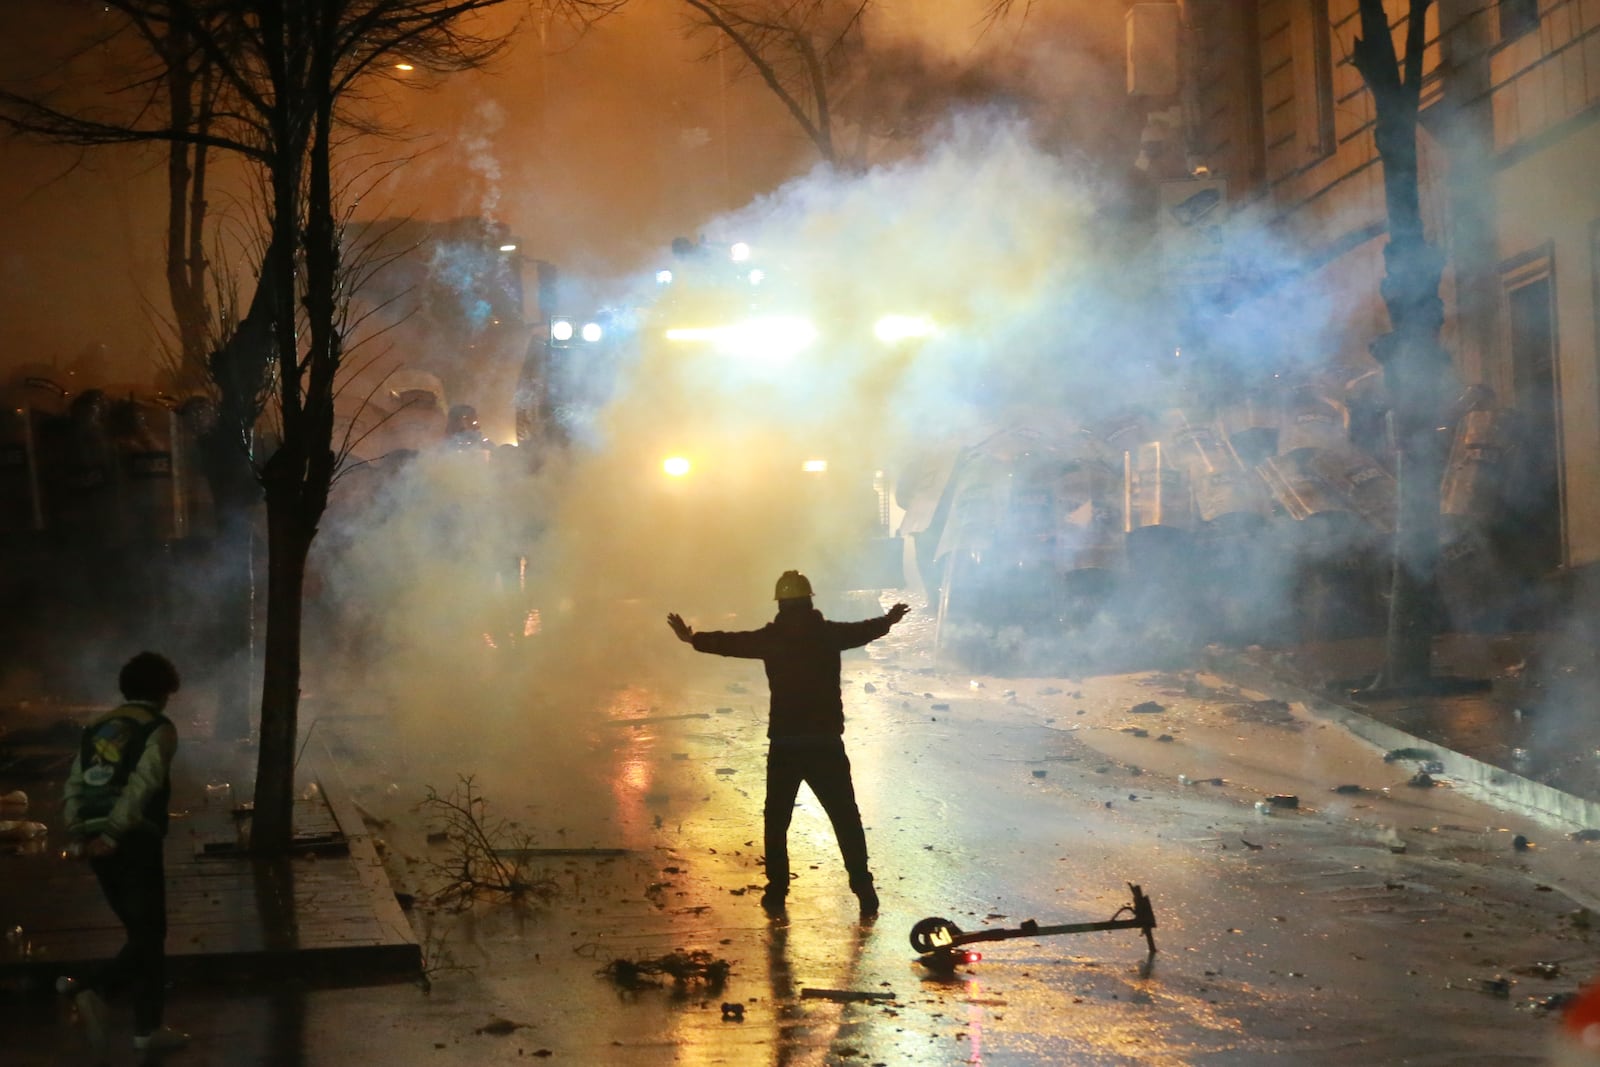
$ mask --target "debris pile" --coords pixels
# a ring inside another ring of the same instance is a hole
[[[731,969],[730,961],[713,956],[709,951],[701,949],[687,951],[681,949],[656,958],[631,959],[616,958],[598,972],[619,986],[628,989],[663,985],[662,977],[670,977],[676,985],[682,986],[692,982],[699,982],[712,989],[719,988],[725,984]]]

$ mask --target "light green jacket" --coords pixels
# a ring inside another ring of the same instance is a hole
[[[154,731],[110,813],[106,817],[85,819],[80,815],[79,804],[84,791],[82,750],[75,756],[64,790],[64,820],[69,833],[81,838],[103,835],[117,842],[135,831],[159,835],[162,829],[145,818],[144,812],[153,797],[167,787],[171,764],[177,749],[177,731],[168,721]],[[126,716],[147,724],[159,714],[159,708],[148,702],[132,701],[107,712],[92,722],[90,726],[115,716]]]

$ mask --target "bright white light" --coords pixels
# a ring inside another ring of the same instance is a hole
[[[885,315],[874,324],[874,334],[882,343],[891,344],[910,339],[931,336],[935,330],[934,323],[925,316]]]
[[[508,253],[516,251],[518,247],[515,243],[508,243],[499,246],[499,251],[503,253]]]
[[[553,340],[564,342],[570,340],[574,333],[574,326],[569,320],[561,319],[551,321],[550,335]]]
[[[754,319],[728,326],[673,328],[666,330],[666,339],[678,342],[701,342],[711,344],[718,352],[735,357],[781,362],[804,350],[817,340],[818,332],[808,320],[797,317],[778,316]]]
[[[602,328],[598,323],[591,322],[585,324],[581,330],[581,336],[584,341],[588,343],[597,343],[601,338],[603,333]]]
[[[670,285],[674,278],[672,271],[665,269],[661,269],[656,272],[655,278],[657,285]]]
[[[739,242],[732,245],[730,249],[731,258],[733,262],[745,262],[751,257],[751,248],[747,243]]]
[[[761,284],[765,277],[765,272],[758,268],[751,270],[747,276],[749,283],[754,286]]]
[[[664,460],[662,466],[663,471],[670,477],[679,478],[686,476],[691,468],[690,460],[681,456],[673,456]]]
[[[403,72],[408,72],[414,70],[414,65],[404,61],[395,63],[394,68]]]
[[[828,467],[827,461],[822,459],[812,459],[802,462],[802,471],[808,473],[823,473],[827,471]]]

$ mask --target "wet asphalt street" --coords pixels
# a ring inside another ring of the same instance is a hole
[[[1594,849],[1459,796],[1447,784],[1407,786],[1415,770],[1290,707],[1193,672],[1088,678],[975,678],[930,666],[923,633],[913,625],[846,663],[847,740],[884,905],[876,924],[859,925],[826,819],[805,790],[790,834],[795,880],[787,922],[768,922],[757,905],[765,689],[759,666],[699,656],[691,688],[665,695],[642,683],[580,710],[563,740],[502,733],[491,747],[529,752],[527,759],[485,764],[474,785],[539,845],[572,850],[533,861],[555,890],[548,904],[413,912],[429,958],[429,983],[332,989],[306,984],[174,989],[168,1015],[197,1039],[170,1063],[230,1065],[347,1064],[813,1064],[1496,1064],[1541,1062],[1556,1023],[1537,1005],[1600,971],[1585,909]],[[415,800],[474,757],[444,748],[380,754],[362,749],[371,725],[329,714],[324,723],[359,800],[383,831],[397,889],[423,894],[448,858]],[[942,979],[920,967],[906,935],[918,918],[942,915],[966,930],[1109,920],[1129,898],[1128,881],[1150,893],[1158,924],[1153,962],[1136,930],[984,943],[982,960]],[[11,1065],[84,1062],[65,1003],[13,997],[0,1006]],[[656,961],[681,949],[729,965],[725,985],[672,981],[626,989],[601,971],[615,960]],[[1297,797],[1298,808],[1255,809],[1274,793]]]

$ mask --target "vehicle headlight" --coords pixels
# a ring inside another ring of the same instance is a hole
[[[550,337],[554,340],[560,342],[570,341],[574,334],[574,325],[570,320],[562,319],[553,319],[550,325]]]
[[[676,342],[701,342],[711,344],[719,352],[736,357],[774,361],[783,361],[804,350],[816,341],[819,333],[809,320],[792,316],[776,316],[748,320],[734,325],[699,327],[675,327],[664,331],[668,340]]]
[[[692,466],[688,458],[681,456],[672,456],[665,459],[662,464],[662,469],[667,476],[675,478],[682,478],[690,472]]]
[[[584,325],[581,330],[581,336],[584,341],[588,343],[597,343],[601,338],[603,334],[602,328],[598,323],[590,322]]]
[[[816,474],[825,473],[828,468],[828,464],[826,460],[822,459],[809,459],[802,462],[801,468],[803,472]]]

